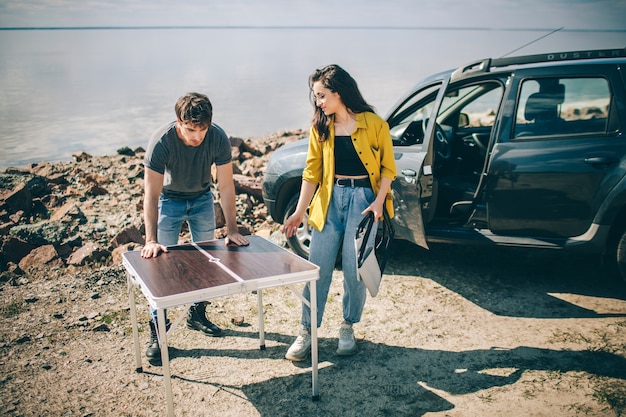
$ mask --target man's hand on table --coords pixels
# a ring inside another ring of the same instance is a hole
[[[158,256],[160,252],[168,252],[167,248],[163,245],[159,244],[158,242],[152,241],[148,241],[141,250],[141,254],[142,258],[152,258]]]
[[[231,233],[233,234],[228,234],[226,238],[225,239],[225,244],[227,245],[242,246],[248,246],[249,244],[249,240],[244,236],[239,233]]]

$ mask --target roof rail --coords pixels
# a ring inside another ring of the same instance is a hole
[[[514,57],[492,59],[491,67],[499,67],[520,64],[524,64],[544,62],[563,61],[589,59],[626,57],[626,48],[620,49],[598,50],[571,51],[567,52],[550,53]]]
[[[485,59],[474,61],[455,70],[451,77],[453,79],[457,78],[463,75],[478,72],[489,72],[492,68],[497,67],[545,62],[552,62],[591,59],[626,57],[626,48],[620,49],[594,50],[571,51],[530,55],[509,57],[505,58]]]
[[[491,58],[486,58],[488,59],[483,59],[471,62],[459,68],[453,72],[452,77],[453,79],[463,74],[478,72],[488,72],[491,67]]]

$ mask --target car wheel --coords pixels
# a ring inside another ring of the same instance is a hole
[[[298,255],[308,260],[312,231],[311,226],[308,225],[308,211],[303,220],[303,224],[300,224],[295,235],[287,239],[288,246]],[[298,201],[299,195],[294,195],[288,203],[283,221],[283,225],[287,219],[295,210]]]
[[[616,259],[619,272],[623,280],[626,281],[626,231],[624,231],[621,236],[618,242],[617,247],[617,254]]]

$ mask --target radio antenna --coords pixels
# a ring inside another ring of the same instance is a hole
[[[550,32],[519,47],[505,54],[500,57],[501,58],[505,57],[529,45],[547,37],[563,29],[564,29],[564,27],[560,27],[560,28],[554,30]]]

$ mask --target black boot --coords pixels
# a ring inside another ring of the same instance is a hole
[[[156,359],[161,359],[161,350],[159,344],[156,328],[156,326],[153,320],[150,320],[149,324],[150,326],[150,340],[149,345],[146,351],[146,357],[151,360]]]
[[[191,329],[200,331],[204,333],[209,336],[220,336],[222,331],[218,326],[208,320],[206,316],[206,302],[195,304],[190,307],[187,318],[187,327]]]

